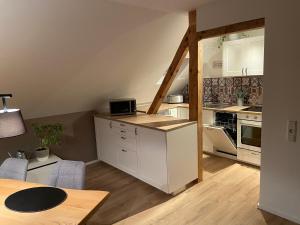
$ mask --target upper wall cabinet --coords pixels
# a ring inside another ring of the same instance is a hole
[[[234,76],[259,75],[263,75],[264,61],[264,36],[258,36],[256,37],[252,37],[236,40],[231,41],[227,41],[223,43],[223,76]]]

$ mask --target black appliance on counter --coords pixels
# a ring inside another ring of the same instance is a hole
[[[128,99],[111,99],[109,103],[110,107],[110,114],[113,115],[132,115],[136,114],[136,99],[130,98],[126,98]]]

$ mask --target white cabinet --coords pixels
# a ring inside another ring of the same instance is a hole
[[[212,142],[211,139],[210,139],[206,129],[203,129],[203,151],[211,153],[215,152],[214,151],[214,147]],[[210,110],[203,110],[203,122],[204,128],[207,125],[212,125],[214,122],[214,111]]]
[[[178,118],[181,119],[189,119],[189,108],[183,107],[179,107],[177,108],[178,112]]]
[[[223,43],[223,76],[231,76],[254,75],[263,75],[264,59],[264,36],[258,36],[256,37],[252,37],[236,40],[231,41],[227,41]]]
[[[136,175],[137,173],[138,164],[137,157],[137,152],[130,149],[122,148],[122,147],[118,149],[118,168],[132,175]]]
[[[144,128],[138,128],[138,137],[139,159],[139,174],[141,179],[146,182],[162,190],[167,191],[167,175],[166,152],[166,139],[165,132]]]
[[[237,159],[240,161],[252,164],[258,166],[262,165],[261,164],[261,153],[259,152],[249,150],[240,148],[238,148],[237,151]]]
[[[116,140],[118,136],[114,131],[113,127],[112,126],[112,122],[108,120],[101,119],[97,119],[96,121],[95,119],[95,128],[96,136],[98,137],[97,142],[97,147],[98,145],[97,151],[98,159],[100,159],[105,162],[115,166],[117,165],[118,153],[118,141],[120,140]]]
[[[197,124],[192,124],[188,126],[170,131],[163,131],[149,128],[137,125],[133,125],[103,118],[95,117],[95,125],[97,149],[99,159],[130,174],[147,183],[167,193],[172,193],[178,190],[197,178]]]
[[[159,112],[160,115],[172,116],[173,117],[181,119],[189,119],[189,109],[185,107],[176,107],[174,108],[168,109],[160,111]]]
[[[176,118],[178,117],[178,110],[176,106],[175,108],[173,108],[169,109],[169,115]]]

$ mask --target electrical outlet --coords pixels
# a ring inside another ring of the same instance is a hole
[[[297,130],[297,121],[288,121],[287,126],[287,137],[289,142],[296,142]]]

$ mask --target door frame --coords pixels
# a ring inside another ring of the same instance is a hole
[[[198,126],[197,130],[198,140],[198,182],[203,180],[203,123],[202,119],[203,107],[202,101],[203,95],[203,57],[203,49],[201,41],[208,38],[216,37],[233,33],[251,30],[265,27],[265,18],[260,18],[252,20],[236,23],[202,31],[196,32],[197,42],[197,46],[195,47],[195,44],[189,44],[189,52],[195,52],[195,48],[197,49],[197,54],[190,54],[190,62],[189,83],[189,87],[193,87],[189,89],[189,96],[197,96],[198,99],[189,105],[190,112],[197,112],[196,114],[197,116],[193,119],[197,120]],[[190,27],[192,25],[196,26],[196,12],[192,10],[189,14]],[[192,72],[196,70],[198,75],[197,79],[193,78],[196,75]],[[194,63],[198,61],[198,64]],[[190,118],[191,120],[191,113]]]

